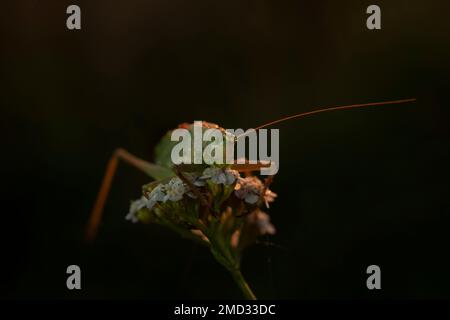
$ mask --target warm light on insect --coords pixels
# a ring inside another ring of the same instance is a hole
[[[273,179],[272,174],[264,179],[252,174],[258,170],[267,169],[272,164],[262,161],[258,162],[248,158],[238,162],[221,163],[213,162],[174,163],[171,157],[172,151],[176,143],[170,139],[170,134],[166,134],[155,149],[156,158],[154,163],[143,160],[122,149],[117,149],[109,161],[101,187],[86,229],[86,241],[93,241],[101,220],[103,210],[119,160],[124,161],[150,176],[155,181],[143,186],[143,191],[138,200],[132,202],[127,218],[133,222],[154,223],[163,225],[177,232],[181,236],[197,242],[209,248],[215,259],[228,270],[247,299],[256,299],[255,295],[245,280],[240,270],[240,265],[242,250],[255,243],[257,238],[262,235],[275,233],[275,227],[271,224],[269,215],[265,211],[278,195],[269,189]],[[286,121],[326,112],[408,103],[416,101],[415,98],[399,100],[323,108],[278,119],[256,127],[255,131]],[[188,133],[200,130],[201,135],[209,130],[214,129],[227,140],[227,132],[215,124],[203,122],[200,127],[190,124],[183,124],[178,127]],[[233,136],[232,143],[246,137],[250,131]],[[197,149],[203,146],[201,142],[190,150],[195,153]],[[191,139],[187,144],[191,147]]]

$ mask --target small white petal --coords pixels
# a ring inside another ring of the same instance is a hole
[[[245,197],[245,202],[246,202],[250,204],[254,204],[259,200],[260,196],[256,194],[252,193],[248,193]]]

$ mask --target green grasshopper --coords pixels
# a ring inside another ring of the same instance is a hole
[[[135,156],[125,150],[120,148],[115,151],[108,163],[104,177],[86,229],[86,240],[91,241],[95,238],[105,203],[120,159],[148,175],[153,181],[143,186],[141,198],[133,202],[126,218],[134,222],[155,223],[168,227],[184,237],[202,244],[209,249],[217,261],[230,272],[246,299],[256,299],[255,295],[241,273],[240,268],[241,257],[243,249],[255,243],[260,235],[275,234],[275,228],[270,222],[269,216],[262,210],[275,200],[276,194],[269,189],[273,177],[269,176],[263,181],[252,173],[269,164],[261,163],[254,164],[250,163],[221,165],[187,164],[174,165],[171,159],[171,151],[174,145],[170,130],[160,141],[155,150],[155,162],[151,163]],[[416,98],[399,100],[323,108],[282,118],[254,128],[257,130],[286,121],[325,112],[406,103],[416,101]],[[203,129],[216,128],[226,134],[224,129],[213,123],[203,122]],[[193,125],[185,123],[178,127],[193,130]],[[245,133],[241,135],[233,137],[236,141],[245,137]]]

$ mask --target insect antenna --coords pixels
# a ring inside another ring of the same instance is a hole
[[[321,108],[314,110],[306,112],[296,114],[272,121],[253,128],[253,130],[258,130],[269,126],[287,121],[298,118],[302,118],[308,116],[326,112],[330,112],[332,111],[353,109],[380,106],[399,104],[403,104],[417,101],[417,98],[408,98],[410,99],[405,99],[386,101],[369,103],[340,106]],[[236,137],[236,142],[240,138],[245,136],[249,134],[251,130],[248,131]]]

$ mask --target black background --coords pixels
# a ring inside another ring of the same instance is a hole
[[[448,8],[445,1],[376,1],[382,10],[382,31],[369,31],[365,25],[368,1],[208,1],[204,0],[56,1],[19,1],[1,4],[2,54],[1,111],[2,147],[1,184],[1,296],[9,298],[241,298],[240,293],[225,270],[208,253],[160,226],[134,225],[124,220],[130,200],[137,198],[147,178],[128,165],[121,165],[114,183],[97,240],[90,246],[83,242],[83,231],[100,183],[106,161],[117,146],[151,160],[155,144],[166,131],[185,121],[204,120],[217,123],[226,128],[248,128],[283,116],[327,106],[417,97],[418,103],[325,114],[281,124],[280,169],[272,188],[280,195],[270,212],[278,234],[269,240],[277,246],[255,246],[247,251],[241,268],[259,298],[450,298],[449,217],[449,107],[447,101],[450,64]],[[82,11],[82,31],[70,31],[65,27],[67,5],[78,4]],[[382,272],[382,291],[370,291],[365,287],[367,265],[378,264]],[[82,291],[66,290],[66,268],[73,263],[82,268]]]

